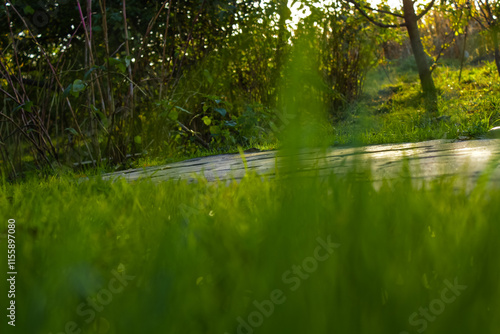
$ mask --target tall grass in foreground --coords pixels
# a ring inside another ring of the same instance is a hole
[[[8,326],[4,315],[1,323],[2,333],[275,333],[421,333],[494,333],[500,328],[499,276],[500,190],[478,190],[468,193],[457,191],[453,182],[437,181],[418,189],[405,181],[388,183],[375,192],[370,182],[355,182],[348,177],[339,179],[333,176],[326,178],[260,180],[257,176],[248,176],[239,183],[219,184],[172,182],[157,184],[142,182],[134,184],[105,182],[95,179],[80,184],[71,180],[34,181],[21,185],[4,185],[0,195],[2,230],[0,265],[6,271],[6,225],[9,218],[16,219],[17,270],[16,295],[17,315],[15,328]],[[1,279],[0,291],[7,291],[6,280]]]

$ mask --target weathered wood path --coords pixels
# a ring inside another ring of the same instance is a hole
[[[474,182],[486,170],[493,171],[490,178],[493,184],[500,185],[500,139],[484,139],[467,141],[437,140],[415,143],[378,145],[359,147],[333,147],[322,151],[318,150],[305,150],[295,156],[300,163],[298,172],[305,174],[318,171],[322,174],[335,173],[342,176],[357,167],[370,168],[374,180],[390,179],[400,177],[406,160],[412,180],[427,180],[439,177],[454,177],[465,180],[469,183]],[[233,180],[239,180],[244,177],[246,171],[241,154],[226,154],[192,159],[160,166],[134,169],[101,175],[105,179],[123,178],[129,181],[133,181],[146,178],[156,182],[181,179],[192,182],[202,177],[209,181],[220,180],[226,181]],[[262,152],[244,153],[248,169],[254,171],[260,175],[274,177],[277,168],[279,173],[282,169],[286,157],[281,151],[264,151]]]

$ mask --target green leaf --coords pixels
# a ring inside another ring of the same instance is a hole
[[[210,126],[210,133],[213,135],[218,135],[220,132],[220,128],[217,126]]]
[[[178,112],[176,110],[172,109],[169,114],[169,116],[168,114],[169,118],[175,121],[178,119]]]
[[[73,84],[69,84],[65,90],[64,91],[62,97],[65,98],[70,94],[71,91],[72,93]]]
[[[110,65],[114,65],[115,66],[121,62],[119,59],[113,58],[109,57],[111,58],[107,58],[107,60]]]
[[[91,73],[95,70],[98,69],[105,69],[105,67],[101,66],[100,66],[95,65],[91,67],[84,75],[83,80],[86,81]]]
[[[175,106],[175,108],[180,110],[189,114],[193,114],[192,113],[185,109],[181,107],[177,106]]]
[[[73,128],[66,128],[65,130],[70,132],[72,134],[76,136],[78,136],[78,132]]]
[[[233,120],[229,121],[225,121],[225,125],[231,127],[233,127],[237,125],[237,122]]]
[[[209,105],[205,103],[203,103],[203,111],[205,112],[209,109]]]
[[[84,90],[86,87],[85,83],[80,79],[76,79],[73,83],[71,92],[72,91],[74,93],[78,93]]]
[[[137,135],[139,136],[135,136],[134,138],[134,142],[137,144],[141,144],[142,143],[142,139],[141,136]]]
[[[210,84],[212,84],[214,80],[213,79],[213,78],[210,73],[206,68],[203,73],[205,77]]]
[[[22,108],[24,104],[23,104],[16,106],[12,111],[13,113]]]
[[[109,64],[114,67],[118,69],[118,70],[123,73],[127,70],[126,69],[125,61],[120,59],[112,58],[107,58]]]
[[[121,63],[119,64],[116,65],[116,66],[120,72],[125,73],[126,69],[126,68],[125,64]]]
[[[205,125],[209,126],[210,125],[212,121],[208,116],[204,116],[202,119],[205,124]]]
[[[104,113],[98,110],[97,112],[96,110],[96,114],[99,116],[100,120],[107,120],[107,118],[104,114]]]
[[[24,109],[26,111],[31,113],[32,111],[33,102],[31,101],[29,101],[23,104],[19,105],[12,110],[12,112],[15,112],[20,109]]]
[[[227,113],[227,111],[223,108],[215,108],[213,109],[224,117]]]
[[[23,8],[24,14],[28,15],[33,14],[34,14],[35,11],[34,10],[31,6],[28,5]]]
[[[93,105],[91,107],[95,114],[98,115],[99,118],[101,123],[104,128],[107,128],[109,124],[109,122],[105,114],[98,109]]]
[[[29,101],[25,103],[23,107],[26,111],[31,113],[32,111],[33,102],[31,101]]]

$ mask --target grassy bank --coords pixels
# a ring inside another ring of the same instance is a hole
[[[497,79],[496,67],[491,61],[477,66],[465,66],[461,74],[459,64],[451,62],[440,65],[434,70],[433,75],[439,94],[439,119],[430,121],[426,118],[417,73],[412,58],[377,68],[370,73],[365,84],[365,96],[348,110],[346,119],[334,127],[332,142],[339,144],[373,144],[411,142],[445,138],[467,140],[481,137],[491,128],[500,124],[500,112],[498,108],[500,104],[500,85]]]
[[[500,310],[498,284],[499,274],[497,241],[500,237],[499,215],[500,191],[477,189],[469,193],[457,191],[453,182],[437,181],[419,189],[404,181],[387,184],[375,192],[371,184],[333,177],[327,179],[289,180],[277,179],[264,182],[251,175],[237,184],[136,183],[92,181],[80,183],[68,180],[31,181],[21,185],[3,184],[0,193],[0,213],[2,224],[2,246],[1,267],[6,268],[7,219],[15,219],[16,255],[16,328],[8,327],[5,315],[1,325],[3,333],[94,333],[332,333],[449,333],[490,333],[500,326],[497,315]],[[1,291],[9,290],[5,278],[0,284]]]

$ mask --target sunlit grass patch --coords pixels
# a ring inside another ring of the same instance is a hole
[[[334,126],[332,142],[337,145],[354,144],[360,145],[390,143],[413,142],[437,139],[472,139],[481,138],[490,129],[500,123],[500,114],[498,110],[500,103],[500,85],[496,79],[496,68],[493,62],[478,66],[465,66],[459,79],[460,68],[453,64],[438,65],[433,74],[437,89],[440,93],[439,102],[439,115],[437,120],[429,120],[423,109],[422,95],[415,70],[405,64],[410,62],[403,62],[399,66],[395,65],[377,68],[371,72],[365,85],[365,95],[361,101],[346,110],[346,118]]]

